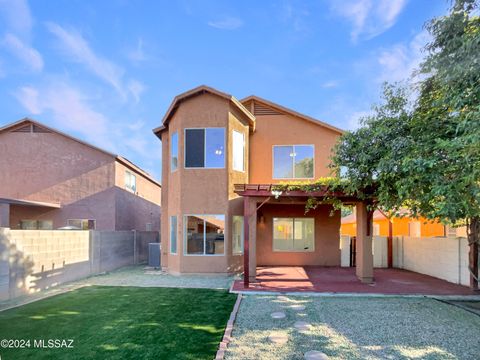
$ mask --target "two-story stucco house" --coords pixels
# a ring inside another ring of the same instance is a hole
[[[305,214],[305,196],[300,198],[298,194],[273,194],[270,185],[288,181],[312,180],[331,175],[328,166],[332,148],[342,133],[338,128],[255,96],[251,96],[239,101],[235,97],[206,86],[202,86],[176,96],[164,117],[161,125],[152,131],[161,139],[163,159],[162,176],[162,267],[173,273],[205,273],[238,271],[250,269],[250,276],[255,276],[256,265],[299,265],[340,266],[340,211],[331,216],[332,205],[323,205]],[[370,281],[372,276],[368,262],[371,255],[366,255],[366,272],[358,274],[361,280]],[[359,264],[362,271],[362,259],[360,255]]]
[[[161,185],[147,173],[126,159],[86,143],[78,139],[30,119],[24,119],[0,128],[0,227],[9,227],[13,229],[55,229],[67,227],[74,229],[119,230],[145,230],[160,231],[160,219]]]

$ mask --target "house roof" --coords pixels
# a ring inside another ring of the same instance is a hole
[[[241,103],[245,105],[247,103],[252,101],[261,103],[278,111],[282,113],[285,113],[290,115],[310,122],[314,124],[319,125],[338,133],[342,135],[345,131],[341,129],[327,123],[314,118],[283,106],[262,98],[256,95],[252,95],[240,100]]]
[[[61,204],[57,203],[51,203],[34,201],[21,199],[4,198],[0,198],[0,204],[20,205],[25,206],[45,207],[50,208],[61,208]]]
[[[178,95],[174,99],[168,109],[162,120],[162,125],[152,130],[158,137],[161,132],[167,128],[168,123],[170,119],[179,107],[180,103],[188,99],[201,94],[208,93],[215,95],[228,100],[240,111],[249,119],[250,126],[254,129],[255,127],[255,116],[247,110],[241,102],[233,96],[229,94],[220,91],[211,87],[204,85],[202,85]]]
[[[112,157],[117,161],[121,163],[132,170],[133,170],[145,177],[146,179],[159,186],[162,185],[157,181],[149,174],[145,171],[127,159],[119,155],[114,154],[103,149],[88,143],[84,141],[41,123],[33,119],[27,117],[20,120],[6,125],[0,128],[0,134],[4,132],[16,129],[20,129],[24,127],[29,124],[38,128],[46,130],[49,132],[55,133],[91,148]]]

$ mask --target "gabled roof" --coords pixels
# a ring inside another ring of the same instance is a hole
[[[208,93],[215,95],[228,100],[241,112],[249,119],[250,126],[254,129],[255,127],[255,116],[247,110],[241,102],[233,96],[229,94],[222,92],[206,85],[202,85],[178,95],[174,99],[168,109],[162,120],[162,125],[152,130],[157,137],[161,132],[167,128],[168,122],[178,108],[181,102],[185,101],[185,100],[201,94]]]
[[[290,115],[310,122],[324,127],[329,129],[340,134],[344,134],[344,130],[306,115],[272,102],[268,100],[262,98],[255,95],[252,95],[240,100],[241,103],[245,105],[247,103],[252,102],[257,102],[265,105],[276,110],[281,113],[285,113]]]
[[[27,117],[7,125],[0,128],[0,134],[7,131],[28,132],[56,133],[71,140],[86,146],[110,156],[127,167],[137,172],[156,185],[160,186],[162,185],[149,174],[127,159],[121,156],[112,153],[88,143],[84,141],[48,126],[30,118]],[[30,124],[31,128],[27,129]]]

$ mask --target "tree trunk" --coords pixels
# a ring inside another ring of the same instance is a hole
[[[480,233],[480,217],[475,217],[469,220],[467,231],[469,247],[469,259],[470,281],[470,286],[472,290],[477,291],[479,290],[479,281],[478,260],[478,256]]]

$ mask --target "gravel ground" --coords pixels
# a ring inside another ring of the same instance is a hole
[[[236,276],[222,275],[185,275],[177,276],[169,275],[158,270],[154,270],[143,266],[135,266],[125,267],[105,274],[93,276],[80,280],[64,284],[26,296],[22,296],[11,300],[0,301],[0,310],[23,304],[61,293],[67,291],[86,286],[95,285],[118,286],[162,287],[195,288],[229,289]]]
[[[250,295],[243,298],[233,332],[233,338],[226,355],[226,359],[303,359],[305,353],[312,350],[318,350],[328,355],[330,359],[480,359],[480,317],[457,307],[431,299],[423,298],[362,298],[334,297],[328,298],[292,296],[258,296]],[[284,344],[273,344],[267,339],[272,333],[276,335],[286,334],[289,340]],[[305,321],[312,325],[308,330],[300,332],[293,327],[295,321]],[[282,319],[271,319],[271,312],[284,312],[287,316]],[[291,308],[293,304],[306,306],[305,310],[301,311]]]

